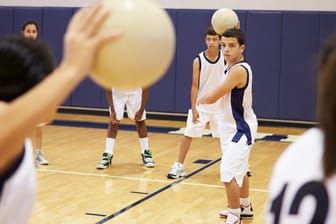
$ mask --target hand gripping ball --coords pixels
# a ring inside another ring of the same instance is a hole
[[[91,72],[91,78],[104,88],[132,89],[140,87],[148,87],[162,77],[170,65],[175,51],[175,32],[173,24],[167,12],[163,9],[154,0],[102,0],[106,7],[110,7],[112,11],[111,15],[102,25],[99,32],[103,32],[108,29],[113,29],[122,31],[120,37],[103,46],[98,53],[96,62]]]
[[[226,8],[222,8],[215,11],[211,18],[211,23],[215,31],[219,34],[223,34],[227,29],[234,28],[239,24],[239,19],[237,15],[232,9]]]

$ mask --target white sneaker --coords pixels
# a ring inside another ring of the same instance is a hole
[[[226,221],[225,224],[243,224],[243,223],[240,218],[240,217],[233,214],[234,213],[229,213]]]
[[[170,172],[168,173],[167,177],[171,179],[178,179],[178,178],[186,176],[185,169],[184,170],[184,165],[178,162],[175,162],[172,167]]]
[[[143,162],[146,167],[153,168],[155,165],[155,163],[152,157],[153,157],[152,154],[152,152],[151,151],[147,149],[148,150],[145,150],[143,154],[141,154]]]
[[[241,219],[253,219],[254,215],[253,213],[253,209],[251,205],[251,203],[249,206],[245,206],[241,205],[241,213],[240,215]],[[223,218],[227,218],[228,214],[229,214],[229,210],[228,209],[221,211],[219,214],[220,217]]]
[[[47,165],[49,164],[48,160],[45,159],[43,154],[42,150],[37,150],[36,153],[36,157],[35,159],[38,164],[43,165]]]
[[[109,167],[111,165],[113,156],[111,153],[104,152],[102,156],[102,159],[96,167],[98,169],[105,169]]]

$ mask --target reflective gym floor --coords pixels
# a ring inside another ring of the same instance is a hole
[[[105,148],[105,140],[108,117],[100,116],[65,114],[57,114],[55,122],[43,128],[43,151],[50,164],[46,166],[38,165],[36,169],[38,181],[38,189],[35,207],[30,224],[84,224],[88,223],[125,224],[205,224],[224,223],[224,219],[219,217],[218,212],[226,208],[227,204],[224,186],[219,179],[219,168],[221,153],[218,140],[207,136],[197,139],[193,139],[191,147],[185,161],[187,176],[182,179],[173,180],[166,177],[173,163],[177,158],[179,148],[182,137],[180,128],[185,126],[185,121],[147,120],[149,142],[156,164],[155,168],[146,168],[142,163],[140,152],[140,146],[133,122],[127,119],[122,120],[116,142],[112,166],[104,170],[97,170],[96,167]],[[255,144],[250,154],[250,166],[252,173],[250,180],[250,196],[256,217],[250,221],[244,221],[244,224],[262,224],[268,195],[268,185],[274,164],[280,153],[306,129],[288,128],[258,127],[259,139]]]

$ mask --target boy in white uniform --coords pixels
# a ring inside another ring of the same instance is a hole
[[[304,224],[313,223],[334,224],[336,221],[336,165],[335,161],[336,155],[336,94],[335,90],[336,76],[336,36],[332,36],[325,45],[321,55],[319,74],[319,91],[317,109],[318,107],[318,119],[320,123],[320,128],[312,128],[305,133],[282,154],[276,163],[270,183],[270,191],[267,211],[266,214],[266,223],[271,224]]]
[[[36,127],[35,132],[35,137],[34,141],[36,146],[36,157],[35,159],[38,164],[43,165],[48,165],[50,161],[46,160],[42,151],[42,143],[43,127],[48,123],[43,122]],[[28,20],[30,21],[26,21],[22,27],[21,34],[24,38],[32,40],[37,40],[39,32],[39,28],[37,23],[32,20]]]
[[[145,166],[151,168],[155,165],[152,157],[152,153],[149,149],[147,130],[146,123],[145,125],[146,113],[145,108],[147,100],[148,94],[148,88],[143,89],[139,88],[132,90],[120,90],[114,89],[110,90],[106,90],[106,95],[109,106],[110,120],[107,133],[106,144],[105,150],[99,163],[96,168],[99,169],[104,169],[111,165],[112,160],[114,153],[114,147],[118,129],[119,122],[123,119],[125,107],[125,105],[127,109],[127,113],[129,118],[135,121],[136,127],[138,134],[141,147],[141,154],[142,160]]]
[[[221,180],[225,185],[229,209],[221,212],[220,215],[226,217],[226,224],[237,224],[241,223],[240,218],[253,218],[253,213],[249,197],[249,187],[248,178],[246,174],[248,170],[248,161],[251,148],[253,144],[257,129],[257,119],[252,108],[252,72],[250,67],[244,60],[245,38],[243,33],[237,29],[229,29],[224,32],[221,39],[222,49],[227,66],[223,80],[217,88],[208,95],[200,99],[198,103],[202,104],[213,103],[219,100],[222,102],[223,122],[219,124],[219,130],[221,138],[221,146],[223,155],[220,168]]]
[[[5,173],[1,174],[0,185],[0,217],[1,223],[7,223],[5,224],[27,223],[34,206],[35,195],[36,189],[36,179],[33,158],[33,150],[32,143],[30,139],[26,139],[23,147],[21,155],[12,163],[12,165]]]
[[[218,49],[220,41],[220,36],[210,26],[205,34],[205,42],[207,46],[207,49],[199,54],[193,61],[193,74],[191,92],[191,108],[188,112],[187,124],[181,144],[177,161],[173,165],[167,176],[169,178],[175,179],[186,175],[183,163],[191,145],[192,138],[198,137],[202,137],[206,124],[209,123],[213,137],[219,137],[218,132],[218,114],[221,109],[219,102],[207,105],[196,105],[197,100],[219,85],[225,66],[224,58],[220,50]]]
[[[102,34],[98,34],[97,30],[110,13],[107,9],[103,8],[100,3],[88,9],[79,10],[69,23],[64,40],[64,55],[60,66],[52,72],[53,68],[53,60],[45,45],[37,41],[33,41],[17,36],[0,37],[0,166],[0,222],[8,224],[23,224],[28,223],[34,204],[35,199],[36,181],[33,156],[33,149],[31,141],[27,138],[39,123],[45,120],[68,95],[87,75],[92,68],[95,58],[94,56],[102,45],[108,41],[112,41],[119,34],[112,31]],[[49,73],[49,77],[37,85]],[[38,98],[39,103],[35,104]]]

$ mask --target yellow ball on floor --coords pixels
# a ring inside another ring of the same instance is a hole
[[[152,84],[161,78],[165,73],[171,63],[175,50],[175,32],[173,24],[169,16],[165,10],[161,8],[159,4],[152,0],[102,0],[106,7],[109,7],[113,10],[110,16],[104,23],[98,32],[103,32],[108,29],[119,30],[122,32],[121,37],[103,46],[99,53],[95,64],[91,74],[92,79],[105,88],[132,89],[140,87],[146,87]]]

